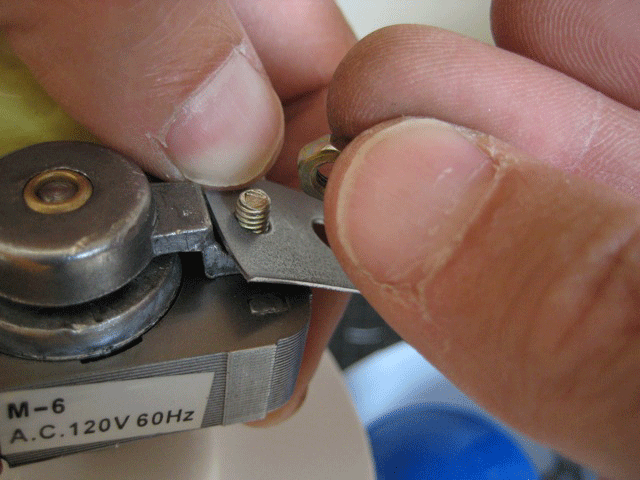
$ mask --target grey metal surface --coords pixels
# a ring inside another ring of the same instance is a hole
[[[119,288],[132,279],[146,267],[152,256],[150,237],[153,218],[151,193],[147,179],[140,169],[115,152],[93,144],[66,142],[51,142],[32,146],[0,158],[0,296],[25,304],[43,306],[64,306],[90,301]],[[81,208],[65,213],[49,214],[36,212],[27,206],[23,194],[26,184],[39,173],[56,169],[66,169],[78,172],[88,178],[94,188],[91,196]]]
[[[186,274],[183,278],[182,287],[172,307],[158,323],[142,337],[141,343],[116,355],[92,363],[73,362],[37,362],[0,354],[0,391],[12,390],[57,384],[61,381],[78,383],[118,371],[216,353],[221,353],[273,344],[306,328],[310,315],[309,289],[294,286],[249,284],[239,275],[228,276],[208,281],[198,275]],[[254,317],[250,312],[249,301],[253,295],[268,292],[284,298],[290,308],[288,312],[280,315]]]
[[[237,196],[236,192],[205,191],[218,231],[227,251],[235,260],[246,279],[252,282],[270,282],[310,286],[336,290],[353,292],[357,291],[342,269],[330,248],[322,240],[313,228],[323,230],[324,215],[322,202],[302,193],[268,181],[259,181],[251,186],[265,191],[271,199],[270,228],[267,233],[257,235],[241,227],[234,215]]]
[[[154,255],[160,255],[169,253],[202,251],[213,242],[213,231],[211,219],[203,195],[201,187],[192,183],[182,182],[178,183],[156,183],[151,185],[157,215],[152,236],[152,242]]]
[[[205,275],[210,279],[214,279],[218,277],[233,274],[241,274],[234,259],[227,253],[223,249],[218,243],[212,243],[203,250],[202,255],[204,266]]]
[[[239,275],[231,275],[212,280],[205,279],[187,262],[182,288],[171,309],[153,328],[143,335],[140,343],[116,355],[88,363],[76,361],[62,362],[38,362],[0,354],[0,392],[68,385],[76,385],[208,371],[214,372],[214,379],[202,427],[223,424],[226,409],[229,409],[228,421],[233,416],[254,420],[261,418],[267,411],[283,405],[292,393],[302,356],[310,313],[310,291],[306,288],[287,285],[249,284]],[[14,455],[6,458],[10,465],[15,465],[112,444],[117,442],[97,443],[46,451],[34,451]],[[288,307],[287,312],[253,314],[250,305],[253,297],[278,296]],[[228,363],[229,353],[248,351],[254,368],[245,368],[237,362],[244,354],[239,353]],[[227,384],[237,392],[245,389],[244,382],[251,386],[250,391],[255,397],[227,395]],[[241,398],[244,404],[241,408],[234,404],[236,398]]]
[[[291,396],[295,387],[297,376],[293,376],[289,373],[293,365],[300,365],[302,361],[307,335],[307,328],[300,331],[296,334],[281,340],[278,342],[275,356],[272,379],[270,396],[267,409],[270,411],[283,406]]]
[[[176,294],[181,281],[181,271],[179,258],[173,254],[155,258],[142,273],[124,287],[106,297],[71,308],[30,308],[0,298],[0,352],[29,359],[54,361],[91,358],[106,355],[125,346],[136,339],[155,324],[168,309]]]
[[[248,421],[258,418],[264,418],[268,410],[268,402],[270,395],[270,386],[272,382],[276,348],[276,344],[268,346],[232,352],[228,353],[225,398],[225,408],[223,418],[223,425]]]

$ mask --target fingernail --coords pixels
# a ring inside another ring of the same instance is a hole
[[[494,163],[473,141],[474,137],[445,123],[428,119],[407,119],[377,132],[366,138],[354,154],[338,188],[336,214],[338,239],[356,267],[370,274],[374,280],[385,283],[401,281],[418,268],[423,278],[425,269],[434,269],[446,259],[471,221],[479,202],[487,193],[495,175]]]
[[[264,174],[276,158],[283,141],[284,123],[281,103],[267,79],[251,65],[244,55],[234,50],[224,64],[218,69],[207,83],[182,105],[171,122],[166,137],[167,152],[172,162],[187,179],[209,186],[222,188],[243,185]]]

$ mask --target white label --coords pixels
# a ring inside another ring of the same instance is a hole
[[[0,393],[0,450],[4,455],[30,451],[145,436],[200,428],[206,408],[214,374],[210,372],[73,386],[67,386]]]

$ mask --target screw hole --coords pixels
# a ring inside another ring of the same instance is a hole
[[[329,247],[330,247],[328,239],[326,233],[326,231],[324,223],[322,220],[314,220],[312,224],[312,226],[313,230],[316,235],[323,243]]]
[[[334,165],[334,162],[327,162],[319,165],[315,173],[316,179],[317,184],[322,188],[320,189],[325,189],[330,175]]]

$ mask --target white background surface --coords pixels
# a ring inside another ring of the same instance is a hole
[[[492,42],[489,24],[489,18],[490,0],[338,0],[337,2],[359,38],[374,30],[388,25],[402,23],[412,23],[432,25],[461,33],[489,43]]]

